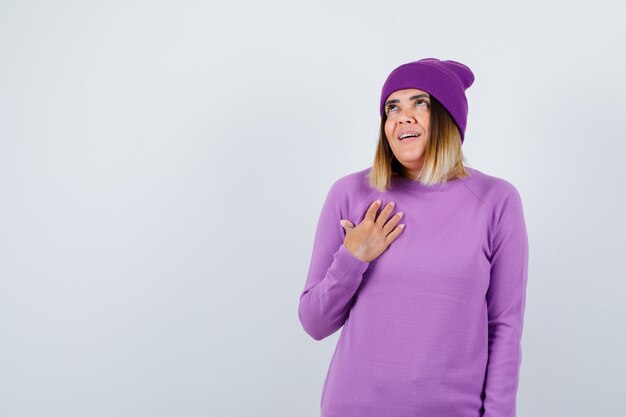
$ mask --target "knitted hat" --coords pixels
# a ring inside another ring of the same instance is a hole
[[[393,70],[389,75],[382,89],[380,103],[380,116],[384,115],[385,101],[393,92],[403,89],[414,88],[426,91],[442,104],[450,114],[460,130],[462,143],[463,143],[467,120],[468,104],[464,91],[474,83],[474,75],[470,68],[460,62],[449,60],[440,60],[436,58],[425,58],[417,61],[406,63]]]

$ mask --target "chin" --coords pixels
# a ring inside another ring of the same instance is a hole
[[[420,151],[418,152],[401,152],[400,154],[401,158],[397,158],[404,160],[408,162],[415,162],[423,158],[424,156],[424,152]]]

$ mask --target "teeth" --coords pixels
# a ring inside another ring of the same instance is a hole
[[[401,140],[407,137],[412,137],[410,136],[416,137],[419,135],[410,133],[408,134],[403,134],[400,138]]]

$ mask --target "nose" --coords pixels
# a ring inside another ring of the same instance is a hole
[[[414,123],[417,121],[416,120],[411,109],[405,109],[407,108],[403,109],[398,120],[400,124],[401,123]]]

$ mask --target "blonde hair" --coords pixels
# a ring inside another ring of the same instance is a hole
[[[461,141],[460,130],[449,113],[442,104],[431,95],[430,122],[430,137],[426,146],[423,167],[415,180],[427,185],[442,184],[452,179],[468,177],[470,175],[464,166],[466,160],[461,147]],[[390,190],[393,175],[405,176],[405,167],[395,158],[385,133],[384,128],[387,117],[384,112],[380,124],[378,143],[372,167],[369,176],[369,185],[381,192]]]

